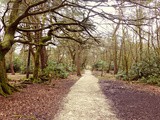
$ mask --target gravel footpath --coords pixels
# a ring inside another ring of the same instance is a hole
[[[90,71],[85,71],[85,73],[78,81],[69,79],[55,81],[55,86],[41,85],[37,84],[29,85],[20,92],[17,92],[7,98],[0,96],[0,120],[160,120],[160,88],[155,86],[146,85],[140,84],[131,84],[123,81],[109,80],[99,80],[92,75]]]
[[[92,75],[91,76],[91,71],[89,71],[87,70],[83,76],[74,84],[75,85],[71,87],[71,91],[69,92],[67,97],[63,100],[63,107],[59,110],[58,114],[54,117],[54,120],[118,120],[116,117],[116,116],[112,110],[110,105],[112,105],[111,101],[107,99],[105,99],[105,97],[102,92],[98,83],[98,79]]]

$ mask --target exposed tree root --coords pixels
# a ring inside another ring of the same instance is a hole
[[[20,91],[11,85],[7,83],[0,83],[0,95],[7,97],[9,95],[10,95],[15,91]]]

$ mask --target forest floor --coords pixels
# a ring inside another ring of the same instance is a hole
[[[63,98],[67,95],[70,90],[71,86],[72,86],[77,82],[78,78],[78,77],[74,75],[70,75],[67,79],[53,80],[53,83],[56,85],[38,84],[29,84],[25,86],[27,88],[20,89],[20,92],[16,92],[6,98],[1,96],[0,97],[0,104],[1,102],[0,109],[0,120],[52,120],[53,117],[56,113],[58,109],[62,102]],[[9,78],[12,79],[11,83],[16,83],[16,85],[18,80],[18,83],[20,78],[24,78],[24,75],[22,75],[16,74],[15,76],[8,74]]]
[[[115,80],[114,76],[110,74],[107,74],[106,78],[102,77],[98,80],[96,77],[91,74],[91,71],[86,71],[84,75],[72,86],[71,90],[63,101],[63,104],[55,116],[53,120],[160,120],[160,114],[159,110],[160,106],[160,88],[155,86],[147,85],[138,83],[128,82],[117,80]],[[97,74],[98,73],[94,74],[99,78]]]
[[[17,92],[12,95],[5,98],[0,95],[0,120],[160,120],[160,111],[159,113],[160,105],[160,87],[143,84],[123,81],[119,80],[115,80],[114,76],[110,74],[106,74],[106,76],[100,77],[100,72],[94,72],[92,76],[91,71],[85,71],[85,73],[77,82],[77,78],[73,75],[67,79],[54,81],[55,85],[53,86],[46,85],[40,84],[35,84],[27,85],[27,87],[22,89],[21,92]]]
[[[94,76],[95,74],[99,79],[99,84],[103,93],[106,97],[106,99],[110,100],[112,102],[111,107],[114,112],[115,110],[116,117],[120,120],[160,120],[160,111],[159,113],[160,107],[160,87],[156,86],[149,85],[144,83],[121,81],[123,80],[117,80],[110,74],[106,74],[106,76],[102,77],[100,77],[100,73],[96,72],[94,72]],[[106,120],[108,119],[103,119]]]

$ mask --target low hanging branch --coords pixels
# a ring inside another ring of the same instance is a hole
[[[69,23],[60,22],[58,23],[54,23],[44,27],[36,29],[30,29],[17,27],[18,32],[19,31],[26,32],[36,32],[40,31],[51,28],[51,27],[56,26],[58,27],[54,28],[56,29],[60,28],[58,26],[65,26],[63,27],[71,26],[75,26],[79,27],[79,25],[83,26],[87,25],[89,24],[83,24],[81,25],[81,23],[71,23],[73,22]],[[81,31],[80,30],[80,32],[81,32]]]

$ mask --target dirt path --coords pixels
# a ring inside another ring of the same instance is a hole
[[[54,118],[54,120],[118,120],[114,112],[111,107],[112,103],[110,100],[106,99],[106,98],[101,89],[99,84],[98,83],[98,79],[92,75],[91,76],[91,71],[86,70],[84,75],[80,78],[77,83],[72,86],[71,90],[66,98],[64,99],[63,108],[60,109],[58,113]]]

